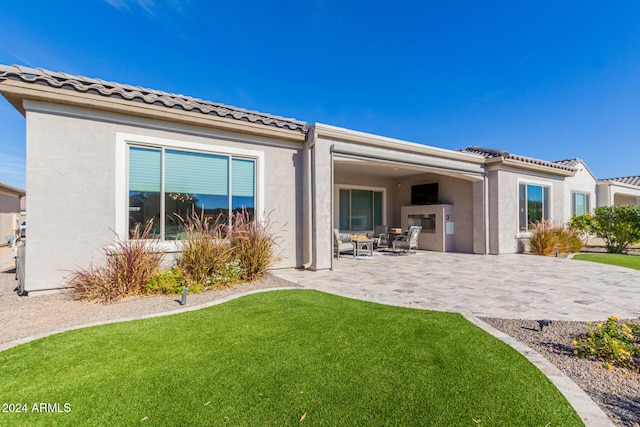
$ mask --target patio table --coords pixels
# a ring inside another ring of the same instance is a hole
[[[373,239],[359,239],[355,240],[350,240],[353,245],[353,255],[355,259],[358,255],[373,256]]]

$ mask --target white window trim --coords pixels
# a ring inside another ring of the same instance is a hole
[[[264,219],[264,152],[256,150],[250,150],[225,146],[208,144],[126,133],[116,132],[115,155],[115,229],[116,235],[122,238],[128,235],[127,209],[128,205],[128,164],[127,147],[131,145],[155,147],[159,148],[198,151],[207,153],[250,158],[256,161],[256,175],[255,184],[256,196],[254,213],[257,220]],[[169,250],[179,249],[178,242],[172,241],[162,241],[161,246]]]
[[[339,228],[340,210],[339,202],[340,200],[340,190],[364,190],[378,192],[382,192],[382,224],[387,224],[387,187],[364,186],[360,185],[338,184],[334,184],[334,227]]]
[[[550,218],[546,218],[549,220],[553,220],[553,183],[547,181],[543,181],[527,179],[518,178],[516,186],[516,231],[515,238],[518,239],[528,238],[532,236],[530,231],[520,231],[520,220],[519,216],[520,212],[520,206],[519,193],[520,185],[536,185],[549,188],[549,209],[548,209]]]
[[[594,200],[591,192],[589,191],[577,190],[571,190],[570,195],[570,204],[569,208],[571,217],[575,216],[575,212],[573,211],[574,203],[574,198],[576,194],[582,194],[587,196],[588,198],[588,204],[587,208],[586,213],[591,213],[592,211],[592,201]]]

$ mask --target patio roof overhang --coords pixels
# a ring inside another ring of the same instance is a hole
[[[359,168],[366,168],[366,174],[393,177],[406,176],[419,173],[429,172],[453,176],[470,180],[480,180],[486,176],[485,158],[479,155],[444,149],[402,140],[316,123],[309,130],[314,139],[319,136],[332,142],[331,149],[332,156],[336,164],[349,162],[350,167]]]
[[[431,173],[450,176],[471,181],[483,180],[486,170],[481,166],[477,167],[461,164],[457,162],[439,158],[427,157],[395,153],[391,155],[385,155],[357,147],[357,149],[349,149],[345,147],[338,147],[334,146],[332,151],[334,159],[334,168],[339,168],[346,165],[351,172],[363,175],[388,177],[389,178],[399,178],[422,173]]]

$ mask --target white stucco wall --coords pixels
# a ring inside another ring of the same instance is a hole
[[[608,181],[602,181],[597,183],[597,206],[610,206],[630,204],[640,204],[640,188],[630,185]]]
[[[311,154],[311,189],[310,194],[312,207],[311,208],[311,240],[312,251],[309,262],[309,268],[313,270],[328,269],[332,267],[333,247],[332,214],[332,199],[333,189],[332,185],[333,177],[332,155],[331,151],[332,141],[324,138],[318,137]]]
[[[401,189],[396,193],[395,218],[401,219],[400,212],[401,206],[409,206],[411,201],[411,186],[429,183],[438,183],[439,203],[453,205],[454,209],[453,218],[449,219],[455,223],[455,233],[453,237],[453,244],[451,250],[470,253],[474,252],[474,239],[484,240],[482,221],[478,224],[482,217],[477,215],[482,212],[482,200],[474,196],[474,191],[482,191],[482,187],[475,187],[472,181],[434,173],[414,175],[403,179]]]
[[[552,220],[563,220],[565,210],[565,184],[563,178],[546,174],[502,168],[490,170],[489,178],[490,186],[489,192],[490,254],[516,253],[523,252],[526,235],[519,232],[518,224],[519,216],[518,210],[519,184],[524,183],[541,185],[550,187],[550,215]]]
[[[564,222],[569,221],[572,216],[572,194],[578,192],[590,195],[589,196],[590,209],[592,212],[596,205],[596,180],[583,163],[580,163],[576,166],[577,170],[575,176],[565,178],[564,207],[562,218],[559,219]]]
[[[6,238],[9,236],[14,236],[18,230],[20,214],[20,196],[9,192],[6,192],[0,187],[0,246],[7,244]]]
[[[117,181],[124,177],[116,176],[116,134],[122,133],[208,145],[261,151],[263,155],[264,189],[263,211],[269,213],[273,231],[278,231],[282,259],[275,267],[294,267],[302,263],[301,240],[302,144],[289,143],[141,119],[105,114],[103,121],[81,116],[103,116],[95,112],[67,109],[58,114],[51,114],[46,110],[57,107],[44,104],[34,106],[27,114],[27,187],[30,193],[27,202],[27,218],[29,225],[29,235],[26,258],[26,291],[31,291],[62,287],[70,270],[85,267],[102,259],[102,248],[113,241],[117,214],[126,216],[126,212],[116,212],[116,197],[126,198],[126,194],[116,194]],[[120,166],[120,173],[126,173],[126,167]]]
[[[6,192],[4,192],[0,187],[0,213],[20,213],[20,196]]]
[[[619,194],[614,194],[614,198],[613,203],[614,206],[625,205],[633,205],[640,204],[640,197],[638,197],[623,193],[617,193]]]

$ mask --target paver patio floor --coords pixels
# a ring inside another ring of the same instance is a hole
[[[511,254],[496,256],[418,251],[414,254],[402,256],[380,255],[368,259],[346,256],[334,261],[334,270],[309,271],[299,270],[275,270],[274,275],[306,287],[344,296],[386,304],[425,309],[468,313],[480,317],[590,321],[603,320],[612,315],[627,318],[640,318],[640,271],[565,258],[544,257],[522,254]]]

